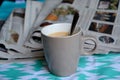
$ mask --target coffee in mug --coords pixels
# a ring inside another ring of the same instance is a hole
[[[68,36],[70,34],[67,32],[54,32],[56,33],[52,33],[47,36],[55,37],[59,37]]]

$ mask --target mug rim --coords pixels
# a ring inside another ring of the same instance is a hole
[[[52,38],[59,38],[57,39],[62,38],[70,38],[77,35],[81,33],[81,31],[80,27],[77,28],[77,32],[74,33],[74,34],[66,36],[62,36],[58,37],[50,36],[46,34],[42,33],[44,32],[42,31],[48,27],[50,27],[54,25],[60,25],[67,24],[67,25],[72,23],[56,23],[54,24],[53,24],[46,26],[41,29],[41,34],[47,37]]]

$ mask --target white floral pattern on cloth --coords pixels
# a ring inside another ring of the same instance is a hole
[[[85,56],[81,56],[79,62],[78,66],[77,71],[76,73],[70,76],[66,77],[59,77],[54,75],[49,72],[46,62],[43,60],[24,61],[18,62],[14,62],[10,63],[0,64],[0,80],[120,80],[120,54],[109,54],[107,55],[101,55]]]

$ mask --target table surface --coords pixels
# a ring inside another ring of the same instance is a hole
[[[34,59],[26,60],[27,59],[19,60],[14,60],[4,61],[0,60],[0,80],[120,80],[120,53],[109,53],[111,54],[107,54],[101,55],[103,54],[99,55],[83,56],[80,57],[76,73],[73,74],[73,75],[66,77],[59,77],[52,74],[49,71],[46,63],[45,60]],[[24,3],[17,5],[12,2],[6,1],[1,5],[0,10],[0,19],[6,19],[10,13],[13,8],[16,7],[25,7],[25,5]],[[10,6],[11,5],[13,6]]]
[[[84,56],[82,56],[80,57],[76,73],[73,74],[69,76],[65,77],[61,77],[54,75],[49,72],[47,64],[45,60],[36,59],[24,60],[26,59],[22,60],[0,61],[0,80],[120,80],[120,54],[112,53],[111,54],[101,55]]]

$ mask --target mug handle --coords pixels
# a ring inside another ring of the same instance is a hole
[[[81,40],[81,44],[82,43],[80,47],[81,47],[81,50],[84,55],[90,55],[94,54],[96,50],[98,47],[97,43],[97,39],[93,38],[95,37],[87,36],[82,36]]]
[[[116,51],[117,52],[118,50],[120,50],[120,48],[117,47],[116,49],[111,47],[101,46],[96,38],[92,36],[83,36],[81,37],[81,42],[82,43],[80,47],[81,47],[81,52],[83,55],[92,55],[92,54],[108,54],[113,49],[113,51]],[[103,48],[103,47],[105,47]],[[104,48],[106,48],[104,49]]]

